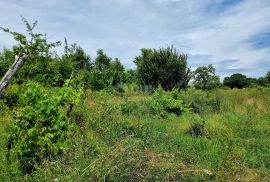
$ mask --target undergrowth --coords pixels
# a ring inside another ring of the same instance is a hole
[[[0,140],[1,148],[0,181],[270,181],[270,140],[269,90],[247,89],[243,90],[189,91],[164,93],[160,91],[152,95],[134,94],[128,95],[124,93],[119,95],[88,91],[86,100],[79,105],[75,106],[71,114],[66,136],[66,143],[67,149],[60,159],[48,160],[36,165],[36,170],[30,174],[22,175],[16,161],[7,161],[5,157],[5,142],[8,134],[2,129],[9,124],[10,113],[6,112],[0,120],[1,127]]]

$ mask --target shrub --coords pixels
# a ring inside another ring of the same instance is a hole
[[[0,114],[2,114],[8,109],[6,105],[3,100],[0,99]]]
[[[18,85],[12,84],[14,85],[10,85],[5,91],[4,94],[0,96],[0,98],[2,98],[4,103],[9,107],[11,108],[18,105],[18,101],[19,97],[20,89]]]
[[[193,120],[187,132],[190,135],[196,137],[201,137],[205,135],[205,120],[200,118],[199,119],[195,118],[194,117],[194,122]]]
[[[187,90],[189,91],[181,92],[179,94],[179,98],[183,100],[184,104],[188,105],[193,113],[201,113],[214,112],[218,112],[220,109],[220,99],[218,98],[218,94],[215,92],[196,90]]]
[[[19,107],[14,114],[13,120],[13,124],[10,129],[10,140],[12,143],[12,151],[19,160],[22,171],[27,173],[32,171],[35,169],[35,165],[42,164],[47,159],[52,159],[58,157],[64,150],[66,142],[67,132],[67,119],[64,107],[67,102],[74,103],[76,102],[79,95],[76,95],[76,91],[68,87],[64,87],[60,89],[46,89],[39,84],[30,82],[23,87],[24,91],[19,96]]]
[[[158,112],[161,116],[165,116],[167,112],[168,113],[173,113],[177,115],[179,115],[183,112],[185,112],[189,111],[189,109],[178,96],[178,94],[176,90],[175,90],[168,92],[163,91],[160,87],[151,97],[150,102],[150,107],[152,111],[153,112],[157,114]]]
[[[179,115],[185,112],[189,111],[189,109],[187,105],[183,103],[183,99],[182,101],[178,96],[178,94],[177,90],[176,90],[165,92],[160,86],[150,97],[144,100],[136,101],[126,101],[121,104],[120,107],[123,114],[136,114],[143,115],[147,114],[152,115],[158,115],[165,118],[168,113],[173,113],[177,115]]]
[[[84,123],[85,125],[85,123],[89,117],[89,112],[85,104],[81,104],[81,105],[76,106],[73,110],[70,117],[72,121],[74,121],[78,126],[82,126]]]

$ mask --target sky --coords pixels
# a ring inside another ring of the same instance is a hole
[[[37,32],[46,33],[49,40],[54,41],[58,40],[63,41],[65,36],[70,43],[75,42],[83,48],[91,57],[95,57],[97,49],[103,49],[110,57],[119,58],[126,68],[135,68],[133,61],[135,57],[139,55],[141,48],[158,48],[172,45],[180,52],[188,54],[188,66],[194,69],[199,66],[204,66],[210,64],[214,65],[217,73],[222,78],[230,75],[234,73],[241,73],[248,76],[257,77],[265,75],[267,71],[270,71],[270,0],[0,0],[0,26],[19,32],[25,32],[25,27],[21,20],[21,15],[31,22],[38,20]],[[8,48],[15,44],[11,36],[0,31],[0,49]]]

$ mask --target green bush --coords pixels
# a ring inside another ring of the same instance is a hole
[[[62,154],[66,146],[67,131],[68,123],[64,107],[67,102],[74,103],[77,101],[76,97],[78,97],[77,92],[71,88],[67,87],[64,87],[60,89],[47,89],[36,83],[30,82],[24,86],[22,94],[19,95],[19,106],[14,115],[12,124],[10,128],[10,140],[12,143],[12,152],[19,161],[21,169],[25,173],[31,172],[35,169],[35,165],[43,163],[46,159],[50,160],[56,158],[61,154]]]
[[[2,99],[0,99],[0,114],[3,114],[8,108]]]
[[[12,84],[14,85],[11,85],[5,90],[4,94],[0,96],[1,99],[2,97],[3,102],[10,108],[14,107],[18,105],[18,101],[20,92],[20,87],[18,85]]]
[[[139,100],[126,101],[121,104],[120,107],[122,114],[133,114],[146,115],[144,114],[153,115],[158,115],[162,117],[166,117],[168,113],[172,113],[178,115],[183,114],[181,113],[189,111],[189,107],[185,104],[183,102],[179,97],[178,93],[176,90],[165,92],[162,88],[158,88],[156,92],[154,92],[151,96],[144,100]]]
[[[128,101],[121,103],[120,107],[122,114],[130,114],[137,110],[138,110],[139,106],[139,103],[135,101]]]
[[[191,124],[187,132],[190,135],[194,137],[200,137],[205,136],[205,120],[200,118],[194,118],[194,119]]]
[[[89,112],[85,104],[83,104],[76,106],[72,111],[72,112],[70,117],[73,122],[74,122],[79,126],[83,126],[81,125],[85,124],[89,117]]]
[[[165,116],[167,112],[168,113],[173,113],[177,115],[180,115],[181,113],[189,111],[189,109],[186,104],[183,103],[183,100],[180,99],[176,90],[175,90],[168,92],[163,91],[160,87],[151,97],[149,104],[150,104],[150,107],[153,113],[160,114],[161,116]]]
[[[179,94],[179,99],[180,97],[183,101],[183,103],[190,106],[192,112],[195,113],[201,113],[214,112],[218,112],[220,109],[220,100],[217,93],[214,92],[216,91],[210,91],[192,90],[187,90],[189,91],[181,92]]]

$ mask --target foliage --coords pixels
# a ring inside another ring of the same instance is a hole
[[[229,77],[225,77],[223,83],[225,86],[229,86],[231,88],[237,88],[241,89],[247,87],[248,85],[248,80],[246,76],[239,73],[235,73],[237,74],[234,74]]]
[[[12,142],[12,151],[19,159],[23,172],[29,172],[33,170],[36,164],[42,164],[46,159],[57,158],[64,151],[67,135],[67,127],[68,122],[65,113],[65,109],[61,106],[65,106],[68,103],[73,103],[78,101],[78,97],[77,92],[69,87],[64,87],[60,89],[56,89],[50,90],[43,87],[37,83],[27,83],[24,88],[25,91],[19,96],[19,108],[14,114],[13,124],[10,129],[10,139]]]
[[[4,140],[6,136],[3,130],[6,116],[0,118],[0,147],[0,156],[1,160],[0,167],[0,181],[100,181],[104,180],[121,181],[130,181],[134,180],[147,181],[233,181],[239,178],[244,181],[249,181],[251,178],[256,181],[269,181],[270,177],[269,167],[270,162],[269,149],[269,121],[270,101],[268,89],[248,88],[244,90],[215,90],[211,91],[193,90],[181,91],[177,97],[183,98],[196,97],[196,101],[205,97],[218,99],[221,109],[218,113],[208,111],[208,105],[201,105],[201,110],[206,112],[202,116],[185,111],[181,115],[169,114],[164,118],[157,117],[152,113],[148,114],[149,110],[148,103],[152,99],[152,95],[134,93],[123,97],[109,94],[105,92],[97,92],[89,91],[86,100],[85,104],[75,106],[74,111],[71,116],[72,123],[79,123],[71,126],[68,131],[67,142],[68,152],[59,159],[56,159],[38,167],[34,173],[27,175],[21,175],[17,168],[16,160],[7,163],[5,159]],[[122,113],[122,103],[132,103],[132,113]]]
[[[183,89],[181,88],[186,88],[191,76],[189,67],[187,69],[187,55],[178,53],[174,47],[169,47],[165,48],[161,48],[157,50],[155,49],[141,49],[141,55],[135,58],[135,64],[137,65],[137,69],[138,77],[140,84],[146,85],[150,88],[156,89],[160,85],[165,90],[171,90],[174,88]]]
[[[124,82],[128,84],[136,83],[137,81],[137,71],[135,70],[129,69],[125,71],[124,74],[125,76],[124,77],[125,81]]]
[[[190,135],[196,137],[203,137],[205,134],[205,120],[199,117],[198,119],[198,117],[194,117],[194,119],[189,128],[187,132]]]
[[[268,71],[265,77],[266,77],[267,83],[270,84],[270,71]]]
[[[3,115],[8,109],[7,105],[5,103],[1,98],[0,101],[0,115]]]
[[[13,55],[24,55],[26,60],[26,61],[23,67],[19,72],[17,76],[17,83],[21,83],[29,78],[37,80],[41,82],[46,80],[45,76],[53,76],[54,71],[54,65],[53,52],[49,51],[53,48],[60,45],[60,42],[54,42],[52,43],[48,42],[45,34],[35,33],[33,31],[37,24],[37,20],[31,25],[24,17],[22,19],[26,26],[27,36],[20,33],[11,31],[6,28],[0,28],[5,32],[10,33],[13,37],[18,43],[18,44],[13,47]]]
[[[120,105],[121,111],[123,114],[127,114],[130,115],[130,114],[138,116],[143,115],[155,116],[157,115],[162,117],[166,117],[169,113],[172,113],[177,115],[181,115],[181,114],[189,111],[189,106],[185,104],[184,105],[183,100],[181,100],[178,94],[177,90],[169,91],[164,91],[160,86],[150,97],[144,100],[127,100]],[[138,112],[140,113],[142,114],[138,114]]]
[[[121,84],[123,84],[124,78],[124,70],[125,70],[119,59],[116,58],[114,61],[113,60],[110,66],[110,73],[109,73],[111,78],[111,82],[110,85],[116,88],[121,88]]]
[[[19,96],[20,92],[20,87],[18,85],[14,84],[12,85],[11,85],[5,90],[4,94],[0,95],[1,100],[2,99],[6,106],[9,106],[7,107],[12,108],[18,105]]]
[[[256,84],[257,82],[257,85],[266,87],[268,84],[267,79],[264,77],[260,77],[258,78]]]
[[[155,90],[157,91],[152,95],[150,102],[150,107],[153,111],[154,113],[158,113],[162,116],[166,116],[166,112],[170,113],[174,113],[178,115],[182,114],[184,112],[188,112],[189,110],[189,109],[178,96],[178,94],[177,90],[175,90],[168,92],[163,91],[160,87],[159,89]]]
[[[0,78],[2,78],[8,70],[8,69],[13,62],[14,60],[14,56],[15,58],[14,52],[9,50],[5,48],[0,54]]]
[[[211,63],[210,65],[206,66],[198,67],[193,73],[194,80],[193,85],[194,83],[195,88],[204,90],[208,90],[212,89],[217,88],[220,86],[220,81],[219,77],[215,74],[215,69]]]
[[[44,85],[57,86],[63,86],[65,80],[69,79],[72,75],[76,75],[80,74],[84,86],[87,86],[86,71],[90,71],[92,67],[91,59],[84,51],[81,47],[76,44],[68,45],[67,40],[65,40],[64,54],[60,58],[52,49],[60,45],[59,41],[51,43],[47,40],[46,34],[36,33],[35,34],[34,30],[37,25],[37,20],[31,25],[24,17],[22,19],[26,26],[27,35],[22,34],[17,32],[13,32],[6,28],[0,28],[4,31],[11,34],[18,43],[18,44],[13,47],[12,50],[4,50],[0,57],[0,76],[3,75],[14,60],[15,55],[24,55],[26,60],[24,65],[19,71],[16,75],[15,83],[21,84],[28,80],[32,80],[40,83]]]
[[[98,50],[97,52],[97,56],[94,62],[94,66],[89,75],[90,78],[88,78],[89,84],[92,89],[99,90],[111,87],[118,89],[121,89],[122,84],[124,80],[124,68],[120,61],[116,57],[116,59],[112,61],[112,58],[108,57],[104,52],[103,50]]]
[[[220,111],[220,101],[217,92],[213,91],[209,91],[193,90],[186,90],[188,91],[180,92],[178,97],[183,100],[184,104],[188,105],[193,113],[204,114],[202,113],[216,112]]]
[[[59,62],[59,67],[55,69],[59,69],[59,74],[61,77],[61,81],[59,86],[61,86],[64,82],[64,80],[69,79],[72,77],[74,79],[75,76],[81,77],[76,79],[81,82],[82,82],[82,86],[86,87],[87,88],[89,87],[87,77],[88,72],[92,69],[93,66],[91,61],[90,56],[87,55],[81,47],[76,44],[75,43],[70,46],[68,44],[66,38],[65,41],[64,54],[62,57]]]

